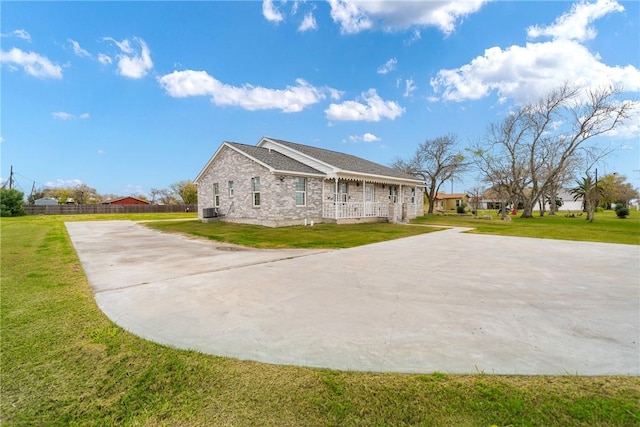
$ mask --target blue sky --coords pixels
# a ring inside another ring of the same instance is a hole
[[[34,182],[36,187],[87,184],[102,194],[147,194],[151,188],[167,188],[172,182],[193,180],[223,140],[255,144],[263,135],[353,154],[384,164],[409,156],[423,140],[451,133],[465,146],[482,138],[489,124],[500,121],[509,110],[568,80],[583,88],[614,83],[626,88],[621,99],[638,102],[640,89],[640,3],[597,0],[587,2],[455,1],[268,1],[258,2],[1,2],[1,179],[6,179],[13,164],[19,186],[28,195]],[[615,153],[599,166],[599,173],[621,172],[637,187],[640,180],[640,112],[633,119],[597,143],[613,145]],[[473,172],[454,182],[454,192],[469,190],[477,185]]]

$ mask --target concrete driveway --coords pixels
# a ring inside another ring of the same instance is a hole
[[[241,248],[154,231],[130,221],[65,223],[101,309],[115,323],[140,337],[179,348],[269,363],[364,371],[523,374],[640,375],[640,248],[636,246],[464,234],[455,229],[349,249],[337,250],[262,250]]]

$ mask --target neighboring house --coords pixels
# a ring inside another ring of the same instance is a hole
[[[151,202],[144,200],[131,196],[125,196],[127,197],[122,197],[105,201],[100,204],[119,205],[149,205]]]
[[[469,196],[463,193],[451,193],[453,194],[438,193],[436,196],[434,208],[435,211],[440,210],[444,211],[449,210],[455,210],[463,203],[468,207]]]
[[[569,189],[561,189],[558,193],[557,197],[563,201],[563,205],[557,209],[558,211],[581,212],[583,209],[583,199],[578,197],[578,200],[574,200],[574,197],[571,193]],[[549,203],[545,201],[545,207],[548,212],[549,209]]]
[[[256,146],[224,141],[194,180],[198,189],[198,217],[206,221],[214,216],[225,221],[256,224],[274,227],[325,222],[338,223],[371,222],[380,221],[401,222],[415,217],[423,212],[423,182],[400,171],[351,155],[271,138],[262,138]]]
[[[34,205],[39,206],[43,206],[58,205],[58,201],[54,198],[49,197],[47,198],[43,198],[37,199],[34,201]]]

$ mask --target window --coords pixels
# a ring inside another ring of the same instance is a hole
[[[461,205],[461,201],[460,199],[456,199],[455,201],[455,205],[456,207],[460,207]]]
[[[306,206],[306,178],[295,178],[295,198],[296,206]]]
[[[348,183],[346,182],[339,182],[338,185],[338,193],[334,195],[334,199],[339,202],[347,202],[348,196]]]
[[[398,188],[395,186],[389,186],[389,198],[390,202],[395,203],[397,203],[398,199]]]
[[[411,204],[415,204],[416,190],[417,189],[413,188],[411,190],[410,198],[410,202]]]
[[[253,206],[256,207],[260,206],[260,178],[258,177],[254,177],[251,184],[252,186],[252,194]]]
[[[214,207],[219,207],[220,205],[219,185],[218,183],[214,183],[213,185],[214,203]]]
[[[229,198],[230,197],[231,199],[234,195],[234,182],[232,181],[228,181]]]

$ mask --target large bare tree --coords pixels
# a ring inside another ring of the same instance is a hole
[[[464,172],[468,165],[465,161],[464,157],[459,149],[456,136],[451,134],[429,139],[419,145],[412,157],[407,160],[397,159],[391,166],[424,180],[426,184],[426,192],[429,203],[428,213],[432,215],[436,197],[442,184],[452,178],[457,174]]]
[[[553,188],[571,165],[579,164],[587,146],[591,157],[604,155],[607,150],[587,142],[614,129],[630,116],[633,103],[617,101],[616,97],[621,93],[621,88],[614,86],[583,91],[568,84],[564,85],[550,92],[536,103],[527,104],[515,110],[501,122],[490,126],[486,138],[473,148],[474,158],[486,181],[495,184],[497,180],[509,193],[509,197],[523,204],[522,218],[531,217],[538,200],[545,195],[553,192]]]

